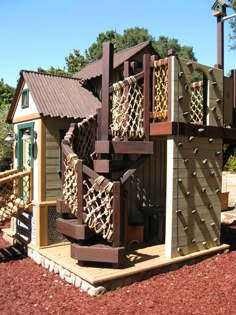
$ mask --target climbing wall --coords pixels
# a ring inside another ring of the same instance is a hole
[[[223,125],[223,71],[219,69],[202,65],[198,63],[180,58],[173,57],[172,62],[172,100],[171,112],[172,121],[175,121],[187,123],[203,123],[207,125],[222,127]],[[201,82],[192,83],[196,75],[201,77]],[[202,89],[198,84],[202,85]]]
[[[208,137],[178,136],[170,136],[167,141],[167,187],[166,210],[166,257],[173,257],[214,247],[220,244],[220,223],[221,201],[221,176],[222,154],[222,140]]]

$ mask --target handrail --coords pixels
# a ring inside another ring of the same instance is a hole
[[[18,172],[18,170],[16,167],[15,169],[5,170],[7,171],[0,172],[0,179],[9,175],[11,175]]]

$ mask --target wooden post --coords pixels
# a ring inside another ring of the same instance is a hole
[[[149,141],[150,127],[150,55],[148,54],[144,54],[143,59],[144,79],[144,131],[145,141]]]
[[[82,225],[83,223],[83,173],[82,169],[83,165],[82,160],[78,160],[76,165],[77,183],[77,196],[78,204],[77,217],[78,223]]]
[[[115,247],[119,247],[120,245],[121,235],[121,201],[120,199],[121,195],[121,191],[120,182],[114,182],[113,185],[113,241],[112,246]]]
[[[168,51],[168,104],[167,113],[168,121],[172,121],[172,114],[171,116],[172,110],[172,96],[171,98],[172,92],[172,58],[175,54],[175,51],[171,49],[169,50]]]
[[[153,65],[154,65],[154,61],[159,59],[157,55],[153,55],[152,57],[151,55],[151,63],[153,67],[152,74],[152,109],[151,109],[153,113],[155,110],[155,96],[156,92],[155,90],[156,80],[155,73],[155,69]]]
[[[224,69],[224,33],[224,23],[222,20],[222,15],[218,15],[217,18],[217,64],[216,66],[220,69]]]
[[[113,60],[113,45],[110,43],[104,43],[103,45],[103,49],[102,70],[102,104],[101,123],[102,121],[101,128],[101,140],[108,140],[109,116],[110,112],[109,108],[110,98],[109,92],[109,88],[112,83]]]
[[[233,127],[236,127],[236,70],[232,70],[233,84]]]

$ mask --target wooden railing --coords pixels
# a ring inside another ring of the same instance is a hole
[[[13,216],[17,216],[24,211],[31,211],[30,207],[32,200],[32,168],[26,171],[20,172],[16,169],[11,170],[0,173],[0,224],[4,224],[7,221]]]

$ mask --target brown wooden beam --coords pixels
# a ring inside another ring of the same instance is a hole
[[[95,146],[95,152],[99,154],[100,153],[104,153],[104,154],[108,153],[129,154],[153,154],[153,143],[150,141],[100,141],[96,141]]]
[[[65,213],[71,213],[71,212],[68,206],[66,205],[64,200],[62,199],[58,199],[56,202],[56,208],[57,212],[62,214]]]
[[[144,137],[145,141],[148,141],[149,139],[150,127],[150,118],[149,120],[150,114],[150,55],[148,54],[144,54],[143,59],[144,79],[144,118],[143,116],[144,124]]]

